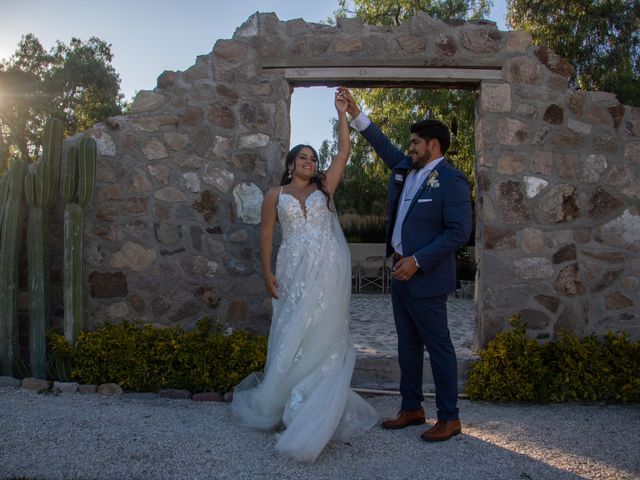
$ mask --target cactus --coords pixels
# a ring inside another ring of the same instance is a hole
[[[96,164],[96,155],[97,151],[95,141],[89,137],[85,137],[80,140],[78,148],[71,148],[68,154],[63,187],[63,192],[65,201],[64,234],[64,330],[66,339],[74,345],[80,333],[83,320],[82,246],[83,230],[83,209],[92,198],[95,186]]]
[[[17,330],[18,322],[17,302],[18,286],[18,262],[21,244],[20,237],[22,230],[22,213],[24,177],[28,166],[22,161],[18,160],[13,165],[10,171],[1,182],[0,195],[2,213],[0,217],[1,224],[0,243],[0,366],[2,375],[12,376],[14,364],[18,358],[18,334]]]
[[[53,118],[46,123],[43,139],[43,156],[37,164],[31,166],[30,171],[25,178],[25,195],[30,207],[28,221],[28,247],[30,310],[30,363],[33,376],[46,379],[46,330],[49,326],[49,303],[48,299],[49,281],[49,256],[47,250],[48,211],[53,205],[57,195],[60,172],[60,164],[63,133],[63,126],[60,120]]]

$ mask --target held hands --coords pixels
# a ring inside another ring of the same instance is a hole
[[[340,91],[340,89],[337,90],[335,94],[335,98],[334,102],[336,109],[339,113],[345,113],[347,110],[348,106],[348,102],[347,100]]]
[[[402,258],[396,262],[393,266],[391,275],[394,279],[402,281],[406,281],[410,279],[415,273],[418,269],[415,263],[413,256],[411,256]]]
[[[342,98],[346,100],[348,105],[346,112],[350,115],[352,119],[357,117],[361,112],[360,108],[359,108],[357,103],[351,93],[349,89],[345,87],[338,87],[338,93]]]
[[[264,273],[264,281],[266,289],[269,295],[274,299],[278,299],[279,297],[277,289],[279,286],[278,282],[275,276],[270,272],[266,272],[268,273]]]

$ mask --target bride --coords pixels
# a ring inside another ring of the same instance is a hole
[[[317,171],[317,152],[306,144],[294,147],[287,156],[281,186],[270,189],[263,200],[261,231],[261,258],[266,289],[273,299],[273,314],[264,374],[253,373],[234,389],[232,411],[251,427],[265,429],[285,428],[277,436],[276,448],[282,454],[302,461],[313,462],[331,439],[345,441],[370,429],[378,420],[377,413],[369,404],[349,388],[355,361],[355,351],[348,331],[351,282],[350,253],[336,215],[332,197],[342,177],[350,151],[349,127],[346,117],[347,100],[337,91],[334,104],[338,113],[338,152],[324,176]],[[275,277],[271,270],[272,244],[276,220],[281,224],[283,238],[277,257]]]

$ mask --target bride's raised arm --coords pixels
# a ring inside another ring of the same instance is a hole
[[[325,174],[325,189],[331,194],[333,194],[342,178],[346,164],[350,154],[350,133],[349,126],[346,114],[348,103],[340,91],[336,91],[334,103],[338,114],[338,152],[333,158],[330,165]]]

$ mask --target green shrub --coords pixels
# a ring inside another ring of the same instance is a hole
[[[640,342],[630,342],[625,334],[608,333],[602,338],[591,336],[580,338],[573,334],[564,331],[557,339],[540,346],[537,341],[526,338],[526,326],[518,316],[510,320],[513,328],[496,336],[480,354],[480,360],[473,366],[465,389],[471,398],[502,402],[549,402],[582,401],[635,402],[640,401]]]
[[[73,365],[72,378],[86,384],[117,383],[125,390],[140,391],[157,391],[163,388],[184,388],[193,392],[208,391],[228,392],[245,376],[254,371],[262,369],[266,360],[266,338],[239,332],[224,336],[219,326],[213,327],[209,320],[201,320],[194,331],[184,331],[178,327],[162,329],[125,322],[119,325],[106,325],[95,331],[81,333],[76,346],[72,348],[62,335],[53,333],[49,336],[54,358],[71,361]]]

